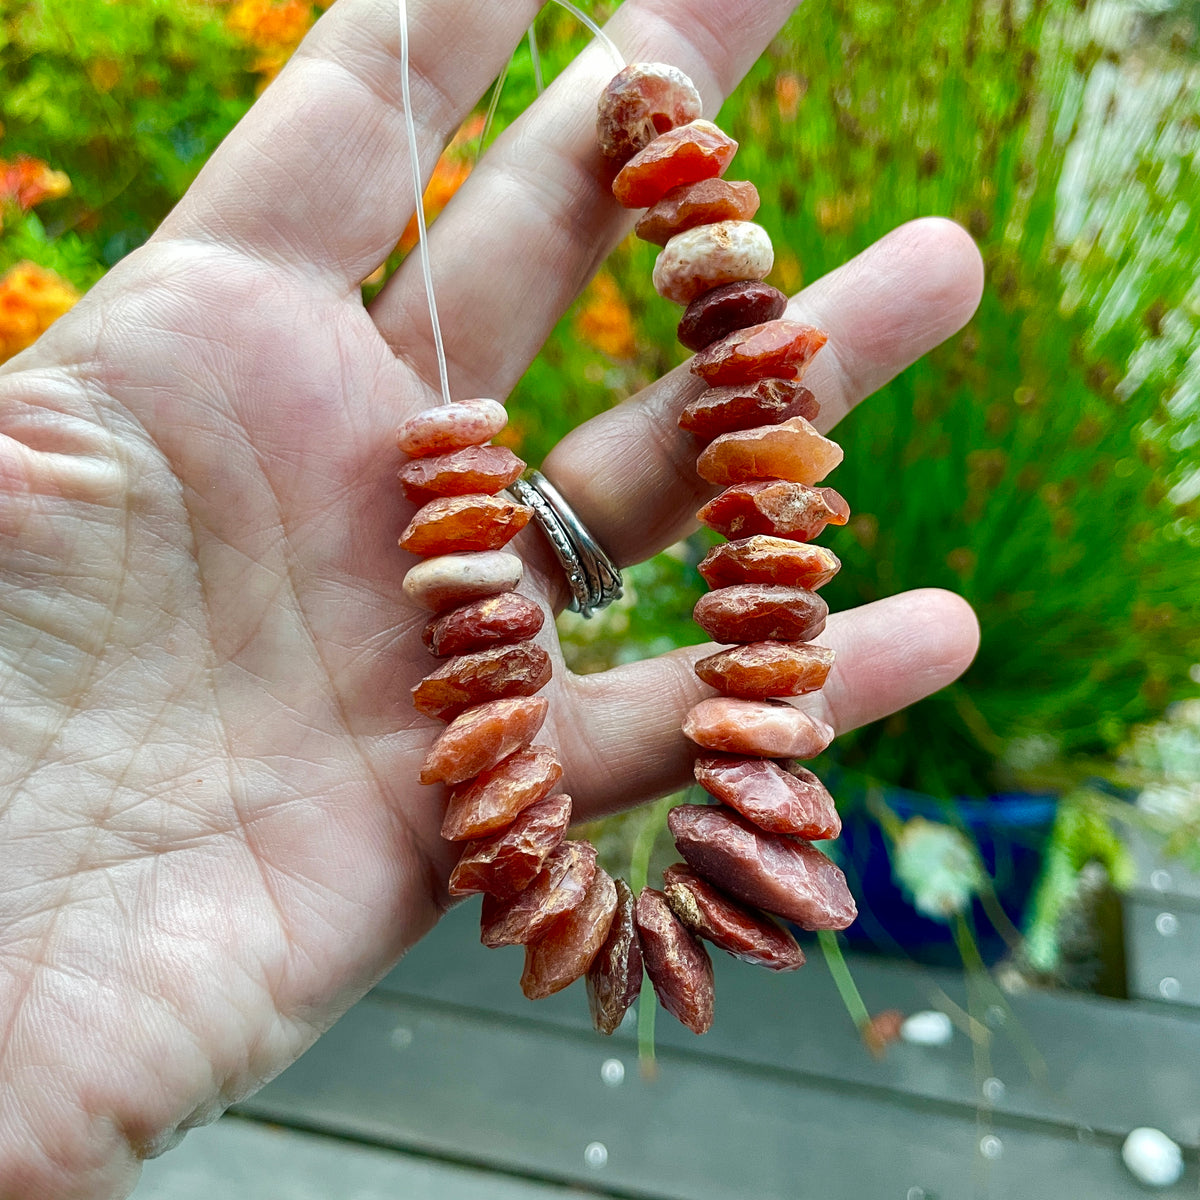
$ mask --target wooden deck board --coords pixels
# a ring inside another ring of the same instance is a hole
[[[861,1047],[819,959],[794,976],[775,976],[723,959],[718,965],[718,1020],[712,1033],[699,1040],[660,1014],[660,1074],[654,1083],[639,1079],[632,1042],[625,1032],[604,1040],[591,1033],[580,986],[533,1006],[519,994],[520,951],[485,952],[476,940],[473,905],[458,910],[296,1065],[241,1108],[248,1114],[496,1170],[621,1196],[674,1200],[915,1198],[1013,1200],[1107,1200],[1144,1194],[1119,1163],[1119,1142],[1133,1125],[1157,1125],[1191,1148],[1200,1143],[1200,1020],[1179,1010],[1056,993],[986,998],[977,1011],[1006,1021],[987,1062],[977,1063],[964,1035],[940,1050],[898,1044],[879,1065]],[[956,1003],[964,1003],[962,976],[859,960],[854,972],[871,1008],[939,1006],[942,990]],[[1035,1078],[1007,1032],[1019,1027],[1045,1064],[1045,1079]],[[607,1058],[624,1065],[624,1081],[614,1088],[601,1077]],[[1194,1160],[1188,1175],[1167,1197],[1197,1193]]]

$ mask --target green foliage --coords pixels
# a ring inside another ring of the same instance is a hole
[[[27,153],[71,175],[73,195],[43,210],[47,225],[56,233],[71,227],[92,247],[95,260],[109,265],[145,239],[183,192],[212,151],[252,101],[255,81],[246,71],[247,50],[224,28],[219,7],[186,0],[140,0],[130,4],[99,0],[0,0],[0,114],[4,126],[0,157]]]

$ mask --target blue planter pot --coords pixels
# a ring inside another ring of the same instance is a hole
[[[923,794],[896,788],[881,788],[882,799],[902,823],[914,817],[957,826],[975,842],[1001,907],[1015,928],[1021,928],[1041,870],[1045,849],[1057,809],[1056,795],[1010,794],[943,802]],[[961,961],[951,926],[920,914],[894,879],[887,838],[865,805],[863,792],[841,784],[836,791],[845,824],[835,852],[858,903],[860,918],[845,932],[849,943],[857,948],[900,955],[932,965],[958,965]],[[1010,946],[976,898],[971,914],[975,937],[984,961],[990,965],[1006,956]]]

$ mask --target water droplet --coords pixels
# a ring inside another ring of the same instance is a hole
[[[584,1162],[593,1169],[601,1169],[606,1166],[608,1159],[607,1147],[602,1142],[590,1142],[584,1150]]]
[[[625,1068],[620,1059],[610,1058],[601,1063],[600,1076],[603,1083],[610,1087],[618,1087],[623,1083],[625,1076]]]
[[[1006,1090],[1004,1083],[999,1078],[993,1077],[986,1078],[982,1085],[982,1094],[989,1102],[997,1103],[1004,1097]]]
[[[1155,926],[1159,934],[1165,937],[1170,937],[1175,935],[1178,930],[1178,918],[1172,913],[1164,911],[1158,914],[1155,921]]]
[[[393,1048],[400,1051],[406,1050],[413,1042],[413,1033],[411,1029],[405,1026],[397,1026],[392,1031],[390,1035],[390,1041]]]
[[[1156,890],[1161,892],[1169,890],[1172,884],[1172,878],[1169,872],[1163,869],[1156,869],[1151,873],[1150,880],[1151,886]]]
[[[1171,1000],[1178,998],[1181,992],[1181,985],[1177,978],[1168,976],[1160,980],[1158,987],[1159,992],[1162,997],[1166,999]]]
[[[1005,1025],[1008,1018],[1007,1010],[1002,1006],[997,1004],[993,1004],[986,1009],[985,1018],[986,1022],[989,1028],[996,1029]]]
[[[906,1193],[905,1200],[929,1200],[929,1195],[924,1188],[917,1186],[913,1186],[908,1189]]]
[[[1002,1155],[1003,1145],[1001,1139],[994,1135],[990,1134],[984,1136],[981,1140],[979,1146],[980,1153],[985,1159],[992,1160],[998,1159]]]

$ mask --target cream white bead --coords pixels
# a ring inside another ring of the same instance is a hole
[[[653,275],[654,287],[663,297],[685,305],[712,288],[735,281],[764,279],[773,267],[773,248],[767,231],[756,223],[745,221],[723,221],[686,230],[672,237],[657,257]]]
[[[485,551],[473,553],[451,554],[432,557],[419,562],[408,571],[402,583],[402,591],[413,603],[436,612],[514,589],[521,581],[523,570],[521,560],[514,555],[503,551]]]

